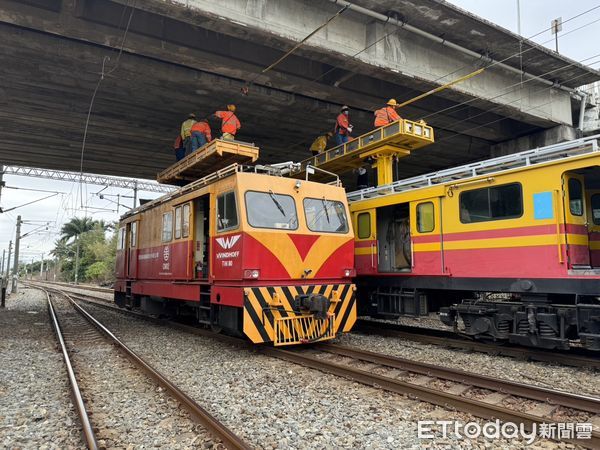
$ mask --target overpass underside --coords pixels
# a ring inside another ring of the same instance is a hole
[[[373,111],[390,97],[405,100],[479,67],[477,61],[428,42],[402,29],[395,29],[352,11],[345,12],[312,40],[273,69],[261,75],[261,71],[279,58],[297,42],[340,8],[325,0],[244,0],[183,2],[108,0],[5,0],[0,7],[0,159],[1,163],[67,170],[80,170],[93,173],[150,178],[174,161],[172,144],[182,121],[190,111],[202,117],[235,102],[243,125],[238,137],[261,147],[260,163],[305,159],[310,154],[306,149],[317,133],[331,129],[340,105],[348,103],[357,135],[372,128]],[[470,81],[401,110],[401,115],[414,120],[425,118],[436,130],[437,144],[401,162],[399,176],[408,176],[489,156],[491,145],[561,125],[572,125],[572,100],[566,91],[533,82],[518,86],[516,74],[492,68]],[[583,84],[598,76],[579,68],[562,76],[561,82]],[[82,144],[87,114],[97,86],[82,157]],[[248,96],[241,93],[251,80]],[[368,46],[357,58],[348,57]],[[452,107],[467,100],[471,103],[457,108]],[[211,122],[216,134],[217,122]],[[220,5],[221,15],[214,9]]]

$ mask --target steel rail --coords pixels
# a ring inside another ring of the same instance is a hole
[[[257,350],[264,355],[275,357],[323,372],[328,373],[377,388],[404,395],[446,408],[452,408],[488,420],[498,419],[505,422],[521,423],[530,430],[543,423],[549,423],[544,418],[523,412],[509,409],[477,400],[463,397],[427,387],[409,383],[362,370],[333,363],[311,356],[288,350],[283,350],[270,347],[262,347]],[[568,442],[592,448],[600,448],[600,433],[593,431],[590,439],[558,439],[563,442]]]
[[[150,365],[118,338],[107,328],[84,309],[67,293],[55,288],[49,290],[59,293],[69,300],[76,310],[113,343],[132,361],[166,390],[190,412],[192,416],[214,436],[221,440],[228,449],[235,450],[248,450],[253,448],[245,442],[185,393],[172,383],[161,373]]]
[[[600,412],[600,398],[582,395],[515,382],[464,371],[406,359],[334,344],[319,344],[315,348],[329,353],[352,358],[363,361],[381,365],[473,386],[549,403],[558,406],[562,406],[592,413]]]
[[[132,315],[144,320],[148,320],[155,323],[161,323],[186,332],[218,340],[272,357],[281,359],[323,372],[328,373],[370,386],[403,395],[443,407],[447,409],[453,409],[485,419],[491,420],[498,419],[504,422],[523,423],[530,431],[534,425],[550,422],[546,418],[514,410],[430,388],[371,373],[366,371],[329,362],[297,352],[270,347],[252,345],[241,339],[215,333],[211,331],[179,323],[162,320],[118,308],[81,297],[82,300],[113,310]],[[600,433],[593,431],[590,439],[555,439],[560,441],[569,442],[591,448],[600,448]],[[585,411],[591,404],[587,403],[577,408]],[[495,386],[492,390],[504,392]]]
[[[469,350],[493,355],[504,356],[540,362],[556,363],[575,367],[583,367],[595,369],[600,369],[600,357],[590,357],[553,351],[546,351],[514,346],[503,346],[459,338],[456,333],[439,330],[414,327],[408,327],[380,322],[376,322],[360,319],[353,331],[361,331],[386,337],[396,337],[422,343]],[[573,348],[568,351],[573,352]]]
[[[67,371],[68,376],[75,407],[80,420],[87,447],[91,450],[97,450],[99,447],[80,391],[73,367],[71,363],[62,332],[52,301],[48,292],[42,288],[37,288],[42,290],[46,295],[49,313],[61,350]]]

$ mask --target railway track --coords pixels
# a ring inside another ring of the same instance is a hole
[[[466,372],[362,350],[331,344],[317,344],[309,349],[283,350],[279,348],[251,346],[244,340],[216,334],[210,331],[174,322],[167,322],[171,326],[189,332],[226,341],[274,357],[381,389],[408,396],[429,403],[467,413],[483,419],[523,424],[529,429],[542,424],[554,422],[552,414],[558,414],[563,422],[567,420],[587,424],[600,410],[600,399],[595,397],[573,394]],[[569,442],[592,448],[600,448],[600,433],[594,429],[590,439],[564,439]],[[112,309],[117,309],[104,301],[94,300],[94,296],[74,295],[74,297]],[[134,312],[126,312],[148,320],[161,323],[166,322]]]
[[[95,383],[100,383],[105,380],[94,380],[88,372],[84,378],[74,368],[71,354],[77,354],[86,350],[82,346],[94,345],[108,347],[108,351],[112,351],[115,347],[140,369],[142,374],[151,378],[164,389],[183,407],[190,413],[191,417],[227,448],[232,449],[250,449],[251,447],[215,418],[191,398],[124,344],[108,329],[83,308],[68,294],[56,288],[45,288],[31,283],[31,287],[43,290],[47,297],[49,312],[61,349],[65,362],[76,409],[79,416],[86,444],[91,449],[99,448],[95,431],[101,424],[92,422],[94,417],[90,418],[88,411],[89,406],[85,403],[79,386],[84,383],[91,387]],[[53,295],[62,296],[65,300],[59,309],[52,299]]]
[[[500,356],[511,357],[517,359],[551,363],[583,368],[600,369],[600,356],[587,351],[580,351],[574,348],[567,352],[541,350],[518,346],[502,345],[472,340],[467,338],[462,338],[455,333],[448,331],[409,326],[359,319],[356,324],[353,331],[388,337],[396,337],[426,344],[437,345],[449,348],[465,350]]]

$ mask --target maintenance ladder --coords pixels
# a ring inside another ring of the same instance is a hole
[[[485,175],[489,175],[508,170],[540,164],[599,151],[598,139],[600,134],[588,137],[513,154],[473,163],[393,182],[387,185],[368,188],[348,193],[347,197],[350,202],[422,188]],[[448,186],[451,190],[453,185]]]

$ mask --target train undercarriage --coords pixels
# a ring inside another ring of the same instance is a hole
[[[456,332],[476,339],[515,344],[545,349],[569,350],[573,341],[579,340],[581,346],[594,351],[600,351],[600,296],[592,295],[528,293],[518,292],[477,291],[463,290],[427,289],[425,284],[419,287],[394,285],[388,281],[387,285],[359,284],[358,293],[359,299],[369,298],[368,302],[359,302],[360,307],[359,314],[388,319],[393,319],[403,316],[417,317],[437,313],[439,318],[445,325],[452,326]]]

